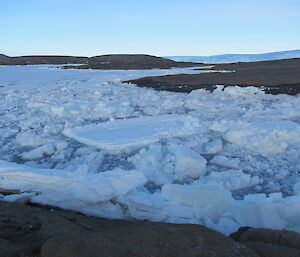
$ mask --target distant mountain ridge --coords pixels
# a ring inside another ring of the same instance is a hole
[[[250,62],[263,61],[272,60],[285,59],[300,58],[300,50],[289,50],[291,51],[286,51],[274,52],[259,54],[226,54],[222,55],[204,56],[170,56],[164,57],[175,61],[193,62],[212,63],[222,63],[245,62]]]

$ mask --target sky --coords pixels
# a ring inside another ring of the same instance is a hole
[[[190,55],[210,55],[232,53],[256,53],[300,49],[300,0],[156,0],[0,0],[0,53],[12,56],[23,55],[66,55],[89,56],[105,54],[127,53],[132,54],[150,54],[159,56]]]

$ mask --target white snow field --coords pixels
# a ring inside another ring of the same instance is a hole
[[[266,95],[259,88],[250,87],[246,88],[230,87],[223,90],[221,85],[212,93],[202,90],[196,90],[189,94],[157,91],[120,83],[125,80],[147,76],[181,73],[199,73],[191,69],[183,69],[130,71],[62,70],[55,66],[0,66],[0,188],[19,190],[23,193],[8,196],[0,195],[2,201],[30,201],[65,208],[100,217],[130,219],[145,219],[153,221],[202,224],[228,235],[242,226],[247,226],[294,230],[300,233],[300,97],[284,95]]]

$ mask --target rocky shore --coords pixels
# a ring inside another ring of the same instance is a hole
[[[182,92],[190,92],[196,89],[206,89],[212,91],[217,87],[215,85],[233,86],[237,85],[243,87],[247,86],[264,87],[266,93],[275,94],[287,94],[294,95],[300,93],[300,59],[289,59],[285,60],[281,60],[246,63],[220,64],[215,65],[211,70],[216,71],[209,73],[189,74],[169,75],[165,76],[149,77],[128,81],[127,82],[135,84],[141,87],[150,87],[159,90]],[[219,71],[228,71],[226,72],[217,72]]]
[[[210,257],[214,256],[223,257],[259,257],[287,257],[300,256],[300,234],[290,231],[279,231],[264,229],[243,228],[229,237],[200,225],[168,224],[137,221],[111,220],[85,216],[81,214],[61,209],[31,204],[0,202],[0,257],[90,257],[111,256],[146,257],[188,257],[197,256]]]
[[[212,66],[208,64],[188,62],[177,62],[169,59],[148,55],[139,54],[135,55],[123,54],[105,55],[90,57],[64,56],[28,56],[10,57],[2,54],[0,57],[0,65],[34,65],[38,64],[59,65],[64,65],[62,69],[76,69],[125,70],[162,69],[190,67],[203,67],[203,69],[213,71],[208,73],[169,75],[165,76],[147,77],[123,82],[136,84],[141,87],[148,87],[160,90],[178,92],[190,92],[196,89],[204,89],[212,91],[216,88],[216,85],[233,86],[237,85],[241,87],[249,86],[262,87],[266,93],[275,94],[285,94],[294,95],[300,93],[300,58],[268,61],[241,63],[217,64]]]

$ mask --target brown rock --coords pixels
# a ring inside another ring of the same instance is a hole
[[[118,220],[114,221],[90,217],[75,213],[57,209],[38,208],[17,203],[12,203],[0,202],[0,257],[36,257],[39,252],[42,245],[50,238],[57,236],[82,233],[90,231],[95,231],[108,229],[115,226],[123,226],[129,224],[128,222]]]
[[[254,252],[226,237],[219,233],[205,227],[197,225],[185,225],[157,223],[139,222],[126,227],[116,228],[106,231],[102,231],[94,233],[77,234],[53,238],[48,241],[42,246],[41,253],[42,257],[121,257],[167,257],[190,257],[194,256],[201,257],[225,257],[257,256]]]
[[[292,248],[264,243],[252,241],[248,241],[243,243],[243,244],[249,248],[254,250],[260,257],[299,257],[300,253],[299,249]]]
[[[249,86],[264,87],[266,93],[275,94],[287,94],[294,95],[300,93],[300,58],[296,59],[280,60],[248,63],[220,64],[216,65],[211,69],[217,71],[210,73],[188,74],[182,74],[148,77],[126,81],[141,87],[149,87],[157,90],[161,90],[179,92],[190,92],[196,89],[204,89],[212,91],[217,87],[214,85],[235,86],[237,85],[242,87]],[[216,72],[219,70],[235,71],[233,72]]]
[[[250,248],[256,251],[259,256],[266,257],[289,257],[300,256],[300,234],[293,231],[283,230],[277,230],[258,228],[249,228],[240,228],[238,232],[232,234],[230,237]]]

